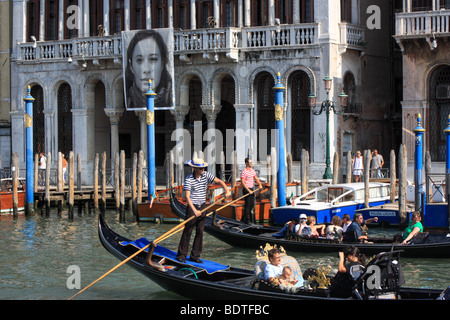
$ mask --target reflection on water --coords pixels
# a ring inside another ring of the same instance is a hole
[[[0,299],[67,299],[77,292],[66,287],[68,277],[67,268],[72,265],[77,265],[81,271],[81,287],[83,288],[120,262],[104,249],[98,239],[96,214],[75,216],[73,221],[68,220],[66,215],[58,216],[55,212],[48,217],[34,216],[29,218],[22,215],[15,219],[9,215],[0,217],[0,241],[1,245],[0,266]],[[177,295],[166,291],[129,267],[125,265],[103,279],[81,294],[77,299],[182,299]],[[417,259],[403,258],[402,263],[407,286],[437,288],[445,288],[450,282],[450,274],[446,271],[450,265],[450,259]],[[255,256],[256,248],[252,250],[232,247],[210,236],[205,233],[203,258],[234,266],[252,269],[256,261]],[[128,217],[126,223],[120,223],[114,210],[106,214],[108,224],[117,232],[131,239],[143,237],[154,239],[175,226],[171,224],[135,223],[132,217]],[[331,265],[336,272],[338,261],[337,253],[332,255],[287,252],[298,260],[302,270],[312,267]],[[179,233],[161,243],[161,244],[176,251],[180,235]],[[371,231],[389,236],[396,231],[391,230]]]

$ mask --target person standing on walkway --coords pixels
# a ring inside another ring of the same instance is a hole
[[[221,184],[226,192],[226,197],[231,195],[226,183],[205,170],[208,165],[203,159],[195,158],[187,163],[193,168],[193,172],[185,178],[183,190],[184,190],[187,203],[186,214],[186,220],[195,215],[195,218],[186,223],[179,243],[177,255],[177,260],[181,262],[186,262],[186,258],[193,229],[196,228],[196,232],[189,260],[194,262],[201,263],[200,256],[202,252],[203,244],[203,235],[206,218],[206,211],[201,212],[206,206],[206,196],[207,186],[213,182]]]
[[[38,177],[38,181],[40,186],[44,186],[45,185],[45,181],[46,165],[47,160],[43,152],[40,153],[38,168],[39,175]]]
[[[379,154],[377,149],[374,149],[373,153],[372,151],[371,169],[371,173],[373,177],[375,170],[377,173],[377,178],[382,178],[381,169],[382,168],[384,164],[384,160],[382,155]]]
[[[356,155],[357,156],[353,158],[353,173],[355,181],[356,182],[361,182],[361,176],[364,170],[363,159],[360,151],[357,151]]]
[[[253,222],[251,218],[251,212],[254,207],[255,197],[253,190],[255,181],[259,186],[260,190],[262,187],[261,182],[257,176],[255,170],[251,167],[253,167],[253,161],[246,157],[245,162],[246,166],[241,174],[241,181],[243,188],[243,195],[249,194],[245,199],[245,203],[243,215],[241,220],[245,223]]]

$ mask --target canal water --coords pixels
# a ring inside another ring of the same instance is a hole
[[[116,265],[120,262],[105,250],[98,239],[97,228],[97,216],[93,214],[75,215],[74,220],[69,220],[65,211],[59,217],[55,211],[48,217],[37,215],[26,217],[22,215],[15,219],[10,215],[0,215],[0,299],[49,300],[66,300],[79,291],[67,287],[68,278],[73,274],[69,267],[75,266],[79,268],[81,276],[81,288],[85,287]],[[183,299],[180,295],[168,292],[126,265],[121,267],[75,298],[81,300],[144,299],[159,300]],[[422,259],[402,258],[402,264],[407,286],[443,289],[450,284],[450,259]],[[256,249],[235,248],[216,239],[205,233],[203,258],[238,267],[252,268],[256,261],[255,254]],[[172,224],[136,223],[130,215],[125,222],[120,222],[116,211],[106,211],[106,222],[118,233],[132,239],[143,237],[154,239],[175,226]],[[337,271],[338,255],[311,254],[287,252],[298,260],[303,271],[305,268],[331,265]],[[179,233],[159,244],[176,251],[180,235]],[[382,235],[391,236],[399,231],[388,229],[373,229],[369,231],[374,235]]]

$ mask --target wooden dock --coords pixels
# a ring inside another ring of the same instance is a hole
[[[133,159],[131,186],[126,186],[125,179],[125,155],[124,151],[116,154],[114,161],[114,172],[112,185],[107,185],[106,180],[106,152],[103,152],[100,164],[100,155],[96,154],[94,165],[92,186],[82,186],[81,183],[81,156],[78,154],[75,166],[74,156],[73,152],[70,152],[66,170],[67,178],[63,178],[63,155],[59,152],[57,162],[57,180],[55,185],[50,185],[51,153],[47,153],[47,159],[44,186],[38,186],[38,156],[35,157],[35,178],[34,195],[35,199],[34,210],[40,210],[42,213],[49,214],[50,208],[57,206],[60,214],[64,205],[68,205],[68,212],[69,218],[73,218],[73,211],[75,206],[79,207],[77,212],[81,213],[84,207],[85,212],[89,212],[93,208],[103,211],[107,208],[114,208],[120,213],[120,217],[124,219],[126,207],[135,214],[136,212],[136,204],[139,203],[148,196],[147,190],[143,190],[143,181],[144,155],[141,149],[139,156],[135,153]],[[76,176],[77,185],[73,184]]]

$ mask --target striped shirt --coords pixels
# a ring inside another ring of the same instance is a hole
[[[183,190],[192,192],[190,194],[191,201],[195,205],[203,205],[206,201],[206,197],[207,185],[212,183],[216,177],[208,171],[204,171],[202,175],[197,179],[194,177],[194,173],[192,173],[186,177],[184,184]]]
[[[252,168],[244,168],[244,169],[241,174],[241,181],[249,188],[253,188],[254,186],[254,178],[256,175],[256,173],[254,169]]]

